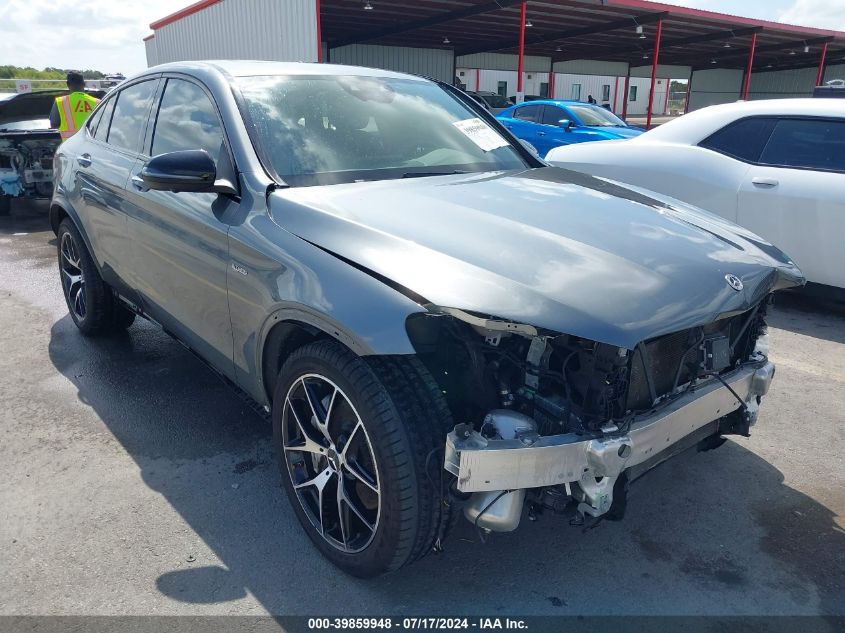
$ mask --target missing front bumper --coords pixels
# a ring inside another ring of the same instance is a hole
[[[445,468],[457,477],[457,488],[463,492],[480,492],[516,490],[576,483],[583,500],[578,509],[588,514],[599,516],[607,512],[612,502],[613,483],[624,470],[645,463],[713,421],[741,408],[744,402],[751,425],[756,417],[758,398],[768,391],[775,370],[774,365],[766,360],[746,364],[722,378],[730,387],[714,379],[681,396],[656,413],[636,418],[626,435],[585,440],[573,434],[544,436],[528,433],[513,439],[487,439],[475,430],[466,437],[459,437],[455,431],[449,432],[446,442]]]

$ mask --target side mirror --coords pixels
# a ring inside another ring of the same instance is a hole
[[[567,119],[562,119],[558,121],[558,126],[563,128],[568,131],[575,125],[574,121]]]
[[[231,193],[235,191],[234,187],[231,183],[217,180],[217,171],[215,163],[206,150],[185,150],[160,154],[150,159],[139,174],[147,189],[176,192],[208,192]]]

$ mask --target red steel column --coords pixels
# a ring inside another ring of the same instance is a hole
[[[755,31],[752,36],[749,53],[742,96],[741,100],[748,100],[749,88],[756,46],[757,34]]]
[[[662,18],[657,20],[657,28],[655,38],[655,42],[652,67],[651,81],[647,114],[646,130],[651,129],[651,127],[654,93],[656,82],[656,78],[662,31]]]
[[[690,99],[691,91],[692,77],[693,73],[691,71],[687,86],[685,99],[684,114],[689,112]]]
[[[517,102],[520,102],[521,96],[520,96],[523,91],[523,78],[524,56],[525,35],[527,6],[527,0],[522,0],[521,4],[520,15],[519,47],[518,58],[517,97]]]
[[[626,75],[624,85],[624,89],[622,109],[622,114],[621,118],[626,121],[629,96],[630,69],[629,65],[628,75]]]
[[[619,77],[614,77],[614,92],[611,110],[615,113],[617,109],[618,97]]]
[[[828,44],[826,41],[822,46],[821,53],[815,85],[818,86],[822,84],[824,77],[826,54],[827,54]]]
[[[322,47],[321,24],[321,11],[320,0],[315,0],[316,8],[316,26],[317,48],[317,62],[320,63],[323,61],[322,56]]]

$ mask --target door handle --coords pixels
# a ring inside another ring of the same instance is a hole
[[[131,178],[131,182],[134,187],[141,192],[145,192],[149,191],[149,187],[145,183],[143,179],[138,175],[133,175]]]
[[[537,134],[539,136],[545,136],[546,134],[546,132],[538,131]]]
[[[88,167],[92,164],[91,155],[86,153],[77,157],[78,164],[82,167]]]
[[[750,181],[755,185],[761,187],[774,187],[778,186],[779,182],[778,180],[772,178],[760,177],[755,177]]]

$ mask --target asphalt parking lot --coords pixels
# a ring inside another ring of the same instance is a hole
[[[586,533],[551,515],[482,544],[463,520],[444,552],[389,577],[367,581],[347,577],[328,564],[310,544],[283,495],[272,452],[270,427],[189,353],[150,324],[138,322],[119,338],[91,342],[80,337],[67,314],[55,269],[55,239],[46,222],[46,203],[13,205],[13,215],[0,221],[0,614],[259,614],[296,615],[481,614],[485,615],[674,614],[845,615],[845,310],[795,297],[785,298],[770,318],[776,378],[751,438],[734,438],[714,452],[684,454],[645,476],[633,486],[624,522],[604,522]]]

